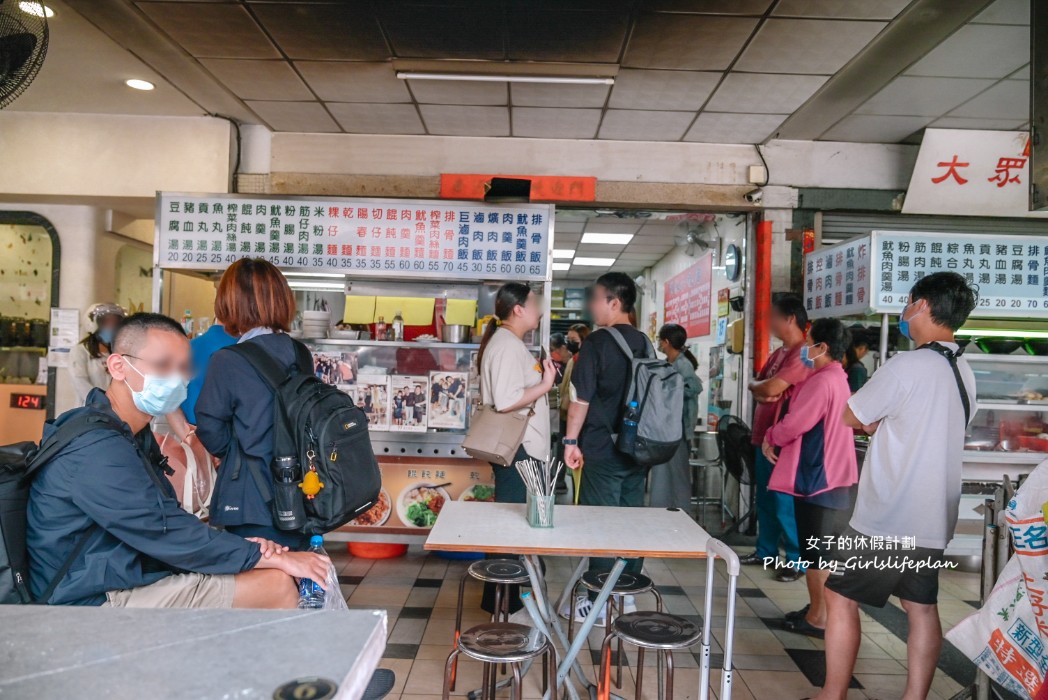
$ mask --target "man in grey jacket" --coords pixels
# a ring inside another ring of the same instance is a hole
[[[298,598],[295,577],[325,582],[330,560],[317,554],[291,552],[272,542],[258,538],[245,539],[213,529],[180,508],[158,461],[159,453],[148,424],[152,418],[172,412],[183,401],[191,367],[189,343],[178,323],[160,314],[137,314],[125,320],[116,333],[107,366],[113,380],[108,391],[93,390],[85,407],[68,412],[46,428],[45,437],[84,412],[97,412],[118,419],[122,432],[103,427],[79,436],[41,469],[32,486],[28,510],[28,541],[31,569],[30,583],[34,597],[39,597],[83,538],[86,543],[46,603],[126,607],[214,607],[279,608],[296,607]]]

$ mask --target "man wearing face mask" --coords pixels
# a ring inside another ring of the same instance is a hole
[[[883,607],[891,594],[900,598],[909,622],[906,700],[927,697],[942,645],[942,633],[937,605],[938,567],[957,523],[960,496],[964,433],[975,406],[975,379],[953,336],[976,306],[976,294],[960,274],[940,271],[917,281],[900,316],[900,332],[913,341],[918,349],[891,357],[849,401],[842,420],[872,436],[861,474],[854,512],[835,559],[841,563],[830,575],[826,585],[826,683],[817,700],[834,700],[846,698],[860,641],[859,603]],[[875,536],[887,542],[906,541],[912,546],[874,550],[871,541]],[[894,563],[877,567],[888,556]]]
[[[52,579],[59,579],[45,603],[123,607],[203,607],[294,608],[298,600],[294,577],[325,581],[330,560],[313,553],[292,553],[270,541],[258,538],[245,539],[211,528],[180,508],[158,460],[159,451],[149,428],[150,419],[172,412],[184,399],[191,366],[188,341],[179,323],[159,314],[135,314],[117,328],[107,366],[113,379],[108,391],[92,390],[86,407],[67,412],[45,428],[45,438],[71,422],[90,416],[100,421],[99,427],[79,435],[41,468],[32,485],[28,508],[28,543],[33,597],[40,600]]]

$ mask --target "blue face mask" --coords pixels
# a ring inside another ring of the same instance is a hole
[[[900,313],[899,328],[901,334],[906,338],[912,340],[909,326],[910,320],[920,314],[920,312],[910,319],[906,319],[905,316],[906,312],[910,305],[911,304],[907,304]]]
[[[96,336],[99,341],[107,346],[112,346],[112,344],[114,333],[113,329],[109,328],[103,328],[96,331]]]
[[[804,344],[800,349],[800,358],[804,366],[810,369],[814,368],[815,364],[814,360],[824,355],[826,351],[812,357],[809,354],[810,350],[810,346]]]
[[[181,405],[185,401],[187,394],[187,383],[183,377],[177,373],[166,376],[151,375],[142,373],[125,359],[125,363],[143,377],[143,387],[141,391],[136,391],[130,387],[134,404],[142,412],[155,417],[168,415]]]

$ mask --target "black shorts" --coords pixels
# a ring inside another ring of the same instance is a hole
[[[810,503],[799,497],[794,498],[794,510],[801,556],[805,561],[812,562],[808,565],[817,569],[824,569],[833,559],[836,541],[846,527],[849,515],[847,510],[829,508]]]
[[[939,570],[943,562],[944,550],[917,547],[913,549],[889,548],[874,548],[869,537],[858,532],[849,526],[838,540],[839,545],[835,554],[836,569],[832,569],[826,584],[827,588],[840,595],[860,603],[883,608],[892,594],[903,600],[932,606],[937,603]]]

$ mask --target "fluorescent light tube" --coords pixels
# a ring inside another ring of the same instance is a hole
[[[554,262],[552,265],[552,269],[555,271],[566,271],[570,269],[572,263],[563,262],[565,263],[559,262]]]
[[[573,265],[600,267],[609,267],[615,263],[615,258],[591,257],[576,257],[573,261]]]
[[[528,83],[551,84],[586,85],[613,85],[615,79],[610,77],[564,76],[511,75],[503,74],[472,74],[413,72],[398,71],[396,77],[403,80],[429,80],[452,81]]]
[[[575,250],[565,249],[554,249],[552,253],[553,259],[569,259],[573,258],[575,254]]]
[[[617,245],[627,245],[632,239],[634,234],[616,233],[610,233],[588,232],[583,234],[581,241],[583,243]]]

